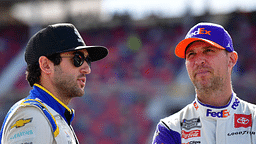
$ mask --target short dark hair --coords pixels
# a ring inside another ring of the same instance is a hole
[[[28,64],[26,70],[26,79],[31,87],[36,83],[40,84],[41,68],[40,70],[39,64],[38,62],[33,64]],[[54,65],[59,65],[61,61],[60,53],[55,53],[57,54],[53,54],[49,56],[46,56],[48,59],[54,63]]]

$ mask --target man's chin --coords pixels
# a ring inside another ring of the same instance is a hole
[[[81,97],[85,94],[85,90],[84,89],[80,89],[80,90],[77,96],[80,97]]]
[[[73,97],[82,97],[85,93],[85,92],[84,88],[78,87],[77,87],[73,89],[73,95],[72,93]]]
[[[211,82],[210,82],[206,80],[204,80],[200,81],[194,82],[194,86],[199,90],[205,89],[209,89],[211,86]]]

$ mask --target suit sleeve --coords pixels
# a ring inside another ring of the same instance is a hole
[[[152,144],[181,144],[181,138],[180,133],[177,132],[170,129],[165,123],[161,121],[161,122],[158,123],[153,139]]]
[[[48,120],[40,109],[34,106],[27,106],[25,107],[20,107],[15,111],[13,115],[10,116],[5,123],[2,135],[2,141],[1,139],[2,144],[14,144],[18,143],[39,144],[48,143],[46,144],[51,144],[54,142],[54,138],[51,126],[48,121]]]

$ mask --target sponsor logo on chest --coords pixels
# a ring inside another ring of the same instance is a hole
[[[32,129],[26,129],[26,130],[19,132],[18,132],[11,136],[9,140],[11,141],[15,140],[19,139],[18,140],[25,137],[27,138],[30,137],[30,138],[35,136],[34,130]]]
[[[183,120],[181,123],[181,127],[187,130],[189,130],[193,128],[201,128],[201,125],[200,118],[195,118],[191,119],[188,119],[190,120],[184,119]]]
[[[246,128],[248,127],[252,127],[252,117],[250,113],[250,115],[240,114],[234,114],[234,127],[237,128],[242,127]]]
[[[225,118],[229,116],[230,116],[230,111],[227,110],[227,109],[216,112],[212,111],[211,109],[207,109],[206,116],[208,117],[212,117]]]
[[[253,131],[238,131],[236,132],[232,132],[227,134],[227,136],[235,136],[248,135],[255,135],[255,132]]]
[[[31,122],[32,122],[32,119],[34,118],[30,118],[26,119],[20,119],[15,122],[16,123],[12,125],[11,128],[11,129],[15,127],[18,128],[22,127]]]
[[[199,130],[194,130],[186,132],[187,131],[182,130],[181,132],[182,136],[183,139],[187,139],[197,137],[201,137],[201,131]]]
[[[186,143],[181,143],[184,144],[201,144],[201,142],[199,141],[191,141]]]
[[[230,111],[226,109],[219,111],[214,111],[211,109],[207,109],[206,112],[206,116],[209,117],[210,117],[225,118],[229,116],[230,116]],[[236,98],[234,102],[232,103],[231,108],[235,110],[236,110],[239,105],[240,101]]]

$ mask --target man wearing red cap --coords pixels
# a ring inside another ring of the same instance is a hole
[[[178,57],[185,59],[185,64],[190,78],[195,88],[196,96],[195,100],[180,111],[168,117],[163,119],[158,123],[153,140],[153,144],[200,144],[224,144],[237,143],[256,144],[256,140],[255,105],[246,102],[237,97],[232,88],[231,76],[232,70],[238,59],[238,55],[234,50],[232,40],[227,31],[221,25],[210,23],[200,23],[192,27],[184,39],[176,46],[175,53]]]
[[[91,73],[91,62],[97,61],[105,58],[108,54],[108,49],[102,46],[86,46],[82,38],[74,25],[65,23],[50,25],[36,33],[29,41],[26,47],[25,60],[27,63],[26,78],[30,85],[33,89],[30,92],[29,96],[16,103],[8,112],[3,123],[0,134],[0,144],[77,144],[79,143],[71,124],[74,117],[74,110],[69,108],[68,105],[72,98],[83,96],[85,92],[86,76]]]

